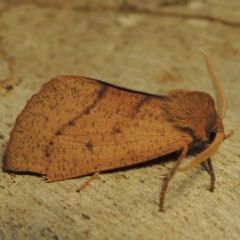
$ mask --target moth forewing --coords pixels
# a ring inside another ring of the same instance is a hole
[[[156,158],[181,149],[193,140],[191,135],[176,128],[167,120],[166,115],[162,108],[163,103],[167,97],[160,96],[156,96],[119,89],[112,86],[106,85],[105,90],[100,100],[97,90],[91,97],[87,104],[82,106],[81,113],[71,120],[71,124],[67,123],[59,127],[57,131],[62,134],[54,134],[50,139],[51,144],[47,145],[47,150],[45,155],[46,171],[45,173],[50,181],[54,181],[86,175],[91,173],[113,169],[136,164]],[[81,95],[89,95],[88,91],[83,91]],[[102,82],[97,84],[103,85]]]

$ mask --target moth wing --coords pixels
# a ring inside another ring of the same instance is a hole
[[[46,152],[46,148],[49,143],[50,138],[56,133],[60,126],[67,124],[69,120],[79,115],[82,111],[82,104],[94,95],[97,90],[95,82],[87,80],[86,78],[74,76],[63,76],[54,78],[44,85],[37,94],[33,95],[17,118],[16,123],[11,133],[10,139],[7,148],[6,158],[4,164],[4,169],[15,171],[25,171],[34,172],[42,174],[46,173],[44,160]],[[86,94],[82,94],[82,91],[86,91]]]
[[[58,106],[61,105],[61,101],[67,101],[65,94],[64,84],[60,81],[62,86],[58,86],[59,78],[54,78],[44,85],[38,93],[33,95],[17,118],[16,123],[11,133],[7,148],[7,152],[4,164],[4,169],[15,171],[27,171],[39,173],[45,173],[43,158],[48,140],[57,129],[58,124],[63,124],[67,120],[60,117],[61,113]],[[70,104],[73,104],[73,99],[69,99]]]
[[[47,176],[49,181],[54,181],[77,177],[96,172],[118,168],[135,164],[153,159],[181,149],[192,141],[192,137],[188,134],[175,128],[167,121],[164,113],[161,107],[166,97],[162,96],[156,96],[119,88],[93,80],[83,79],[74,83],[70,86],[74,85],[79,96],[76,95],[76,101],[79,104],[72,106],[67,103],[69,111],[60,117],[68,119],[66,123],[59,126],[54,135],[50,138],[44,158],[44,162]],[[70,92],[68,88],[66,95]],[[70,79],[67,83],[70,85]],[[84,84],[80,84],[83,80]]]

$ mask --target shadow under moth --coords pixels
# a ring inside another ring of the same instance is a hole
[[[39,173],[46,176],[48,182],[64,180],[93,174],[91,178],[76,191],[81,190],[101,172],[145,162],[177,151],[181,152],[174,166],[165,176],[160,196],[160,211],[164,210],[164,200],[168,185],[176,171],[186,171],[205,161],[208,163],[208,170],[211,177],[210,191],[214,189],[215,177],[210,157],[217,151],[224,139],[231,135],[225,135],[222,121],[224,117],[226,108],[225,99],[221,85],[207,56],[203,52],[215,91],[218,111],[216,109],[213,98],[207,93],[198,91],[178,90],[171,91],[165,96],[151,94],[118,87],[101,81],[79,76],[63,76],[54,78],[43,86],[37,94],[33,95],[17,118],[8,143],[4,169],[16,172],[22,171]],[[203,151],[195,157],[186,167],[180,168],[181,163],[189,150],[200,143]],[[209,137],[214,136],[211,142]]]

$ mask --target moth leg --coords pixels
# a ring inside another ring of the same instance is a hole
[[[164,204],[165,196],[168,186],[169,183],[172,178],[177,170],[182,161],[186,155],[188,150],[188,146],[184,146],[184,147],[176,163],[172,169],[171,169],[169,173],[166,174],[162,187],[160,195],[160,206],[159,211],[163,211],[164,209]]]
[[[209,157],[207,160],[208,168],[208,172],[210,176],[210,191],[214,191],[214,188],[216,179],[214,171],[211,160]],[[207,142],[203,142],[203,150],[207,149],[208,145]]]
[[[78,188],[77,189],[76,191],[79,192],[85,188],[87,186],[95,179],[96,179],[100,172],[95,172],[85,183]]]
[[[207,158],[208,168],[208,172],[210,176],[211,180],[210,187],[210,191],[214,191],[214,188],[216,179],[214,171],[210,157],[208,160]]]

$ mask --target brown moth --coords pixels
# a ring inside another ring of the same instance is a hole
[[[212,97],[206,93],[197,91],[177,90],[171,91],[166,97],[117,87],[101,81],[79,76],[63,76],[54,78],[43,86],[41,90],[30,99],[23,110],[17,118],[15,126],[12,131],[10,140],[7,147],[7,152],[4,166],[4,170],[31,172],[42,174],[46,176],[48,182],[63,180],[94,174],[78,191],[82,189],[101,172],[148,161],[179,150],[181,154],[171,171],[167,173],[162,187],[160,199],[160,211],[164,209],[164,198],[169,182],[177,170],[188,170],[207,160],[211,177],[211,190],[214,189],[215,178],[210,158],[217,150],[225,137],[222,121],[225,113],[225,99],[222,89],[209,60],[204,54],[216,94],[218,109],[218,114]],[[191,161],[189,165],[181,169],[180,165],[189,149],[199,144],[203,142],[203,151]],[[214,140],[209,140],[210,135],[215,135]]]

